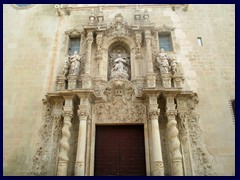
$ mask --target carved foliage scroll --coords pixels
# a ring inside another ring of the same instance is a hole
[[[112,80],[107,86],[104,92],[106,96],[106,101],[108,102],[103,103],[99,103],[95,105],[94,110],[97,120],[97,122],[102,123],[143,123],[146,118],[146,107],[142,103],[134,102],[133,100],[135,96],[135,91],[133,85],[127,81],[123,80]]]
[[[43,124],[39,132],[41,136],[41,139],[39,144],[38,145],[36,152],[33,157],[33,160],[31,168],[28,174],[31,175],[38,176],[51,175],[55,175],[56,169],[57,156],[58,150],[58,146],[61,135],[61,130],[62,126],[61,115],[55,116],[52,115],[52,111],[53,107],[52,103],[48,100],[43,100],[44,108],[44,113]]]
[[[192,167],[195,174],[191,174],[192,175],[204,176],[215,175],[215,173],[212,167],[211,161],[211,157],[209,153],[206,148],[206,145],[203,138],[203,133],[199,125],[199,115],[196,110],[196,107],[199,101],[197,94],[194,93],[189,97],[185,99],[187,111],[179,113],[179,133],[183,151],[185,167],[186,167],[186,175],[190,175],[191,172],[190,171]],[[191,151],[189,154],[189,150]],[[190,164],[192,161],[192,165]]]

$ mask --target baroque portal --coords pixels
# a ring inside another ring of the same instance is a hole
[[[157,46],[157,35],[159,29],[173,33],[173,28],[168,28],[164,25],[157,27],[151,21],[147,10],[141,11],[137,10],[133,17],[134,23],[130,25],[125,21],[122,14],[117,14],[110,24],[104,23],[104,13],[100,11],[92,11],[89,16],[89,22],[84,27],[83,31],[72,30],[66,32],[76,32],[81,39],[82,48],[80,54],[75,53],[67,58],[62,64],[63,70],[59,73],[55,92],[47,93],[44,103],[45,111],[43,128],[41,130],[42,139],[39,147],[33,159],[33,164],[29,174],[36,175],[56,175],[63,176],[70,175],[83,176],[94,175],[95,142],[96,126],[101,125],[139,125],[144,126],[144,134],[146,174],[156,176],[173,175],[177,176],[188,175],[214,175],[211,163],[211,157],[206,149],[198,122],[199,118],[196,108],[198,101],[197,94],[191,91],[183,91],[184,76],[179,67],[181,61]],[[126,158],[125,163],[132,159]]]

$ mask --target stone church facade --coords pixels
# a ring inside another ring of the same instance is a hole
[[[4,27],[4,137],[4,175],[99,176],[207,176],[219,175],[235,175],[235,124],[232,103],[235,97],[235,36],[235,5],[142,4],[136,5],[94,5],[59,4],[55,5],[3,5]]]

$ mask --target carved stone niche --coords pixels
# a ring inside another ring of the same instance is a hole
[[[135,95],[135,89],[133,85],[133,84],[126,80],[112,80],[108,82],[104,91],[105,98],[105,102],[103,103],[99,103],[94,106],[94,115],[96,118],[96,123],[144,123],[146,120],[146,106],[142,103],[134,101],[136,100]]]
[[[109,57],[108,62],[108,79],[121,79],[130,80],[131,78],[131,67],[130,50],[129,46],[125,43],[120,41],[118,41],[110,45],[108,52]]]

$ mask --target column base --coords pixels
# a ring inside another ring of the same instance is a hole
[[[68,161],[59,161],[58,165],[57,176],[67,176]]]
[[[153,164],[153,176],[164,176],[164,166],[162,161],[154,161]]]
[[[74,175],[77,176],[84,176],[84,162],[76,162],[75,164]]]
[[[174,159],[172,160],[173,170],[173,176],[183,176],[183,171],[182,160],[180,159]]]

